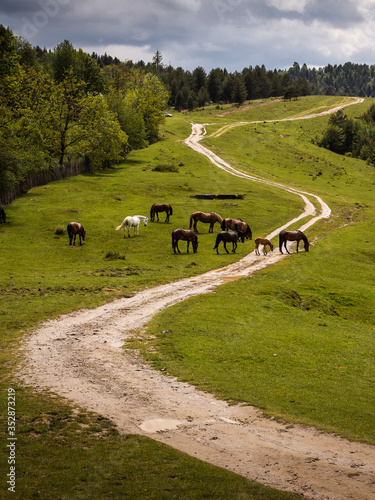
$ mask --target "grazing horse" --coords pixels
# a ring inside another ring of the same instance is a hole
[[[147,226],[148,220],[148,218],[144,216],[140,215],[136,215],[134,216],[129,216],[125,218],[121,225],[117,226],[114,230],[119,230],[123,228],[124,228],[124,239],[126,236],[126,228],[128,228],[128,237],[130,237],[130,228],[134,226],[134,238],[135,236],[137,231],[137,235],[139,236],[139,227],[141,222],[143,222],[144,226]]]
[[[159,221],[159,215],[157,215],[161,212],[166,212],[166,217],[165,222],[169,222],[169,215],[173,215],[173,211],[172,206],[166,203],[162,204],[160,204],[154,203],[151,208],[150,211],[150,219],[153,223],[155,218],[155,213],[157,217],[157,221]]]
[[[232,252],[235,253],[237,247],[237,243],[240,238],[243,244],[245,237],[243,232],[237,230],[233,231],[223,231],[217,234],[216,243],[214,249],[216,249],[218,255],[218,246],[221,241],[223,242],[224,248],[225,249],[228,254],[229,252],[226,247],[226,243],[232,242]]]
[[[307,238],[302,231],[298,230],[294,230],[296,231],[281,231],[279,235],[279,249],[282,254],[282,248],[283,244],[287,253],[290,253],[287,248],[287,241],[297,241],[297,253],[299,248],[299,243],[301,239],[303,240],[304,244],[305,251],[308,252],[309,250],[309,243]]]
[[[181,229],[177,228],[172,233],[172,248],[176,254],[176,247],[179,254],[180,252],[178,245],[179,240],[187,241],[187,253],[189,253],[189,245],[191,241],[193,248],[193,252],[196,253],[198,246],[198,238],[194,231],[187,229]]]
[[[0,204],[0,223],[6,223],[6,214],[2,206]]]
[[[263,245],[263,254],[266,255],[267,255],[267,248],[265,247],[269,246],[270,247],[270,251],[273,251],[274,247],[273,245],[268,239],[259,237],[254,240],[255,242],[255,253],[256,255],[260,255],[259,246],[262,245]]]
[[[198,233],[197,226],[197,222],[200,221],[204,223],[209,223],[210,225],[208,233],[212,233],[213,232],[213,228],[215,223],[217,222],[221,225],[223,220],[221,216],[218,214],[214,212],[206,213],[199,211],[192,213],[190,217],[190,230],[192,227],[194,221],[194,232]]]
[[[69,237],[69,244],[72,245],[72,240],[73,242],[74,247],[75,245],[76,236],[79,235],[79,239],[80,245],[82,245],[81,238],[83,241],[85,240],[86,232],[81,224],[77,222],[71,222],[67,225],[67,229]]]
[[[237,218],[235,219],[229,218],[225,218],[221,224],[221,228],[224,232],[227,229],[234,230],[238,230],[244,233],[244,237],[251,240],[252,238],[252,232],[248,224],[241,219]]]

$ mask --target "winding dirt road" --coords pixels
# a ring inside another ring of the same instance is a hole
[[[274,487],[304,494],[307,498],[369,500],[375,498],[375,447],[350,441],[304,426],[283,424],[263,416],[256,408],[245,406],[229,406],[211,395],[147,367],[137,356],[122,349],[124,339],[132,335],[133,330],[144,326],[158,312],[189,297],[210,292],[223,283],[249,275],[286,257],[275,251],[265,257],[257,257],[253,252],[235,264],[199,276],[144,290],[130,298],[124,298],[92,310],[82,310],[45,323],[25,340],[24,346],[26,362],[22,370],[24,382],[35,387],[49,388],[72,401],[111,419],[120,432],[143,434],[203,460]],[[299,217],[285,224],[283,228],[300,219],[310,217],[301,229],[305,229],[323,217],[329,217],[330,209],[319,197],[287,187],[271,183],[302,197],[306,207]],[[216,166],[236,175],[258,182],[265,182],[235,169],[198,143],[205,133],[204,126],[193,124],[191,136],[185,141],[187,145],[210,159]],[[277,228],[268,238],[273,238],[282,228]],[[312,197],[320,208],[317,214]]]

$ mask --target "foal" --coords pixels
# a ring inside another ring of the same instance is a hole
[[[256,255],[260,255],[259,246],[262,245],[263,245],[263,254],[266,255],[267,255],[267,248],[265,247],[269,246],[270,247],[270,251],[273,251],[273,245],[268,239],[259,237],[255,239],[255,253]]]

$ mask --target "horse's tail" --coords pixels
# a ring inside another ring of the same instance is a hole
[[[225,220],[224,218],[221,224],[221,228],[224,232],[225,228]]]
[[[153,217],[154,207],[155,204],[154,203],[151,207],[150,212],[150,219],[152,220]]]
[[[220,234],[218,234],[216,238],[216,242],[214,248],[215,249],[217,249],[220,242]]]
[[[117,226],[115,229],[116,231],[122,229],[125,225],[125,221],[123,221],[121,225]]]
[[[169,205],[170,211],[170,215],[173,215],[173,210],[171,205]]]
[[[67,226],[67,230],[69,238],[72,234],[72,228],[70,222]]]
[[[175,245],[174,230],[172,233],[172,249],[175,250]]]
[[[190,217],[190,222],[189,229],[192,229],[193,221],[193,215],[194,215],[193,213]]]
[[[252,232],[250,227],[247,223],[247,229],[250,235],[249,239],[252,240]]]
[[[283,237],[281,232],[279,235],[279,250],[282,254],[282,249]]]

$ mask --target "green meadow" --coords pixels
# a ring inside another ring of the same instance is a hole
[[[180,243],[181,255],[173,254],[170,232],[177,227],[188,227],[190,214],[197,210],[218,212],[223,217],[240,217],[250,224],[254,237],[265,235],[302,212],[303,199],[285,191],[225,174],[181,142],[191,131],[190,122],[209,123],[204,144],[234,166],[249,173],[319,195],[331,206],[333,216],[314,225],[306,233],[312,245],[309,253],[295,253],[283,261],[248,278],[219,287],[216,293],[187,300],[158,314],[147,327],[142,344],[132,340],[126,347],[139,350],[152,365],[232,402],[242,401],[287,421],[310,424],[358,440],[375,443],[373,402],[375,311],[374,260],[375,167],[348,157],[341,157],[317,147],[311,140],[321,134],[328,121],[327,116],[306,120],[269,123],[265,120],[299,117],[347,102],[348,98],[316,96],[289,102],[258,102],[244,112],[227,106],[174,115],[166,121],[160,141],[146,149],[130,153],[124,163],[96,174],[78,176],[35,188],[6,207],[7,223],[0,226],[1,276],[0,339],[2,408],[6,409],[7,387],[14,387],[17,395],[17,498],[57,498],[64,488],[66,498],[108,497],[141,498],[295,498],[200,462],[141,436],[119,436],[115,428],[102,417],[67,404],[55,395],[23,387],[17,377],[24,353],[20,349],[22,341],[42,321],[82,307],[94,307],[119,297],[130,296],[143,288],[202,273],[235,261],[254,249],[253,240],[239,245],[236,255],[213,251],[218,225],[210,235],[206,225],[200,225],[198,254],[187,254],[185,244]],[[127,215],[148,215],[153,202],[168,202],[174,209],[168,224],[161,213],[160,221],[140,227],[140,236],[127,238],[115,229]],[[66,225],[75,219],[83,224],[88,234],[83,245],[69,246]],[[194,195],[207,194],[243,194],[242,200],[201,200]],[[241,121],[261,121],[236,127],[217,137],[208,137],[224,125]],[[371,104],[371,99],[346,109],[348,116],[360,116]],[[2,448],[6,455],[6,432],[2,426]]]

